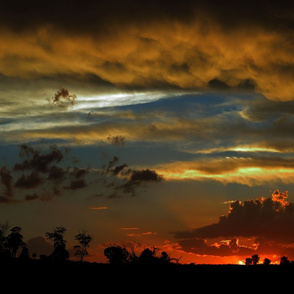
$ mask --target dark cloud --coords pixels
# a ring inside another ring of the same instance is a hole
[[[130,181],[135,182],[161,182],[163,179],[163,177],[156,172],[156,171],[148,169],[144,169],[140,170],[136,170],[132,171],[132,173]]]
[[[125,137],[120,135],[112,136],[111,135],[107,137],[107,142],[115,146],[124,146],[125,144]]]
[[[12,197],[13,195],[13,178],[10,171],[7,166],[2,166],[0,170],[0,180],[1,184],[3,184],[5,188],[5,195],[8,197]]]
[[[57,91],[52,99],[49,99],[49,102],[51,102],[61,108],[67,108],[69,104],[70,105],[73,106],[75,103],[75,99],[78,97],[74,94],[69,94],[69,93],[68,89],[62,88],[58,91]]]
[[[199,238],[193,238],[189,239],[184,239],[179,241],[179,245],[181,246],[182,250],[188,252],[202,255],[225,256],[232,256],[236,255],[247,256],[251,256],[256,253],[255,249],[245,246],[239,245],[239,241],[237,238],[233,238],[230,240],[223,241],[218,243],[208,244],[206,240]]]
[[[294,63],[292,54],[294,46],[292,37],[294,25],[293,6],[292,1],[258,1],[206,1],[202,0],[190,1],[149,1],[131,0],[125,1],[113,0],[106,3],[87,1],[78,1],[65,6],[56,0],[46,4],[35,1],[26,1],[25,5],[12,2],[1,4],[0,11],[0,24],[3,32],[2,36],[11,46],[0,47],[1,72],[4,76],[15,77],[55,79],[55,76],[79,76],[86,82],[90,77],[92,86],[95,79],[105,84],[131,89],[200,89],[204,90],[219,89],[253,89],[273,100],[293,100],[293,81]],[[62,107],[67,103],[72,104],[75,97],[62,89],[53,99],[54,103]]]
[[[17,181],[16,180],[15,187],[20,188],[30,189],[39,187],[43,182],[44,184],[44,178],[40,177],[39,173],[35,171],[33,171],[28,175],[24,175],[24,173]]]
[[[257,100],[251,102],[248,106],[246,106],[242,112],[242,115],[250,120],[255,122],[259,122],[264,121],[270,119],[276,119],[277,117],[282,118],[280,117],[287,118],[289,114],[290,115],[294,115],[294,102],[292,101],[273,101],[261,99],[255,99]]]
[[[136,194],[136,189],[140,186],[152,183],[156,183],[161,182],[164,180],[163,176],[158,174],[156,171],[148,169],[144,169],[140,170],[129,170],[130,176],[129,180],[125,183],[121,185],[116,187],[117,190],[121,190],[125,193],[129,193],[133,195],[134,197]]]
[[[126,163],[122,164],[118,164],[119,158],[115,156],[108,163],[99,174],[102,177],[98,180],[103,180],[104,186],[112,189],[112,191],[108,197],[113,198],[121,197],[121,193],[126,194],[130,194],[135,197],[137,188],[148,184],[162,182],[164,179],[162,175],[158,174],[155,170],[145,169],[137,170],[129,168]]]
[[[64,180],[66,175],[66,171],[62,168],[54,165],[53,167],[52,165],[48,171],[48,180],[51,180],[59,182],[60,181]]]
[[[85,177],[89,172],[89,168],[81,168],[75,167],[69,172],[70,176],[74,177],[76,179],[80,179]]]
[[[115,198],[127,194],[135,195],[138,187],[148,184],[162,181],[163,177],[152,170],[146,169],[138,170],[134,170],[128,167],[127,163],[119,164],[119,159],[116,155],[101,169],[88,167],[84,168],[73,166],[64,167],[65,156],[69,150],[66,148],[61,149],[54,145],[50,145],[47,150],[35,148],[26,144],[20,145],[20,151],[19,156],[23,161],[14,165],[13,171],[17,174],[22,173],[13,183],[13,178],[8,168],[4,166],[0,169],[1,182],[5,188],[5,195],[0,198],[0,203],[10,203],[37,200],[47,201],[62,194],[62,190],[73,190],[84,189],[90,185],[97,184],[104,192],[100,192],[104,195]],[[23,199],[12,199],[12,193],[13,185],[18,189],[33,190],[25,195]],[[120,145],[121,140],[120,136],[115,136],[115,145],[117,139]]]
[[[29,194],[25,195],[25,201],[29,201],[38,199],[39,198],[39,194],[38,196],[35,192],[34,194]]]
[[[20,145],[20,158],[23,158],[23,161],[14,165],[13,171],[18,172],[22,172],[22,175],[17,179],[15,183],[15,187],[20,188],[30,189],[34,189],[39,187],[46,183],[47,180],[54,182],[52,189],[52,193],[55,194],[54,190],[59,190],[57,185],[65,179],[65,175],[66,173],[64,169],[56,165],[63,160],[65,155],[69,149],[59,150],[56,145],[50,145],[48,152],[35,149],[31,146],[24,144]],[[29,200],[33,199],[29,197]],[[33,198],[36,199],[37,197]]]
[[[261,197],[254,200],[246,200],[243,204],[239,201],[236,201],[231,204],[228,214],[220,217],[218,222],[188,231],[180,231],[172,233],[180,240],[178,242],[183,251],[201,255],[228,256],[240,256],[240,258],[250,257],[254,254],[277,256],[288,256],[293,259],[294,253],[293,247],[294,235],[292,228],[294,224],[294,203],[287,201],[288,191],[281,192],[276,189],[269,198]]]
[[[66,189],[75,190],[85,188],[87,185],[84,179],[79,179],[81,180],[72,180],[70,183],[70,185],[65,187]]]
[[[152,0],[147,2],[138,0],[130,0],[122,2],[118,0],[110,0],[106,2],[96,1],[74,1],[69,5],[55,0],[47,3],[32,0],[25,3],[20,3],[16,1],[4,2],[1,6],[1,23],[19,30],[42,24],[54,24],[70,31],[74,30],[81,33],[86,30],[91,31],[91,27],[103,29],[108,24],[115,22],[124,24],[126,23],[141,22],[167,18],[176,19],[179,21],[188,21],[192,18],[203,15],[212,17],[221,23],[227,28],[233,29],[232,25],[247,23],[263,24],[271,27],[272,23],[277,19],[281,20],[280,28],[290,23],[293,18],[293,3],[290,1],[255,1],[251,0],[247,1],[238,1],[226,0],[221,2],[214,0],[208,2],[203,0],[192,0],[174,1]]]
[[[213,224],[209,225],[189,231],[175,232],[174,236],[181,239],[188,238],[205,238],[228,237],[258,237],[269,241],[282,242],[290,244],[294,243],[294,234],[292,228],[294,224],[294,204],[286,200],[288,195],[287,191],[283,192],[277,190],[273,192],[272,197],[265,198],[263,197],[252,200],[246,200],[243,204],[239,201],[236,201],[230,205],[230,208],[228,214],[220,217],[218,222]]]
[[[42,153],[38,150],[37,150],[32,147],[25,144],[20,145],[20,157],[23,158],[23,157],[27,158],[22,163],[18,163],[14,165],[14,171],[17,171],[32,170],[36,172],[47,173],[52,165],[52,164],[57,163],[59,163],[64,157],[64,155],[62,151],[58,149],[56,145],[51,145],[49,146],[50,152],[45,154],[40,154]]]
[[[65,188],[73,190],[81,189],[87,187],[87,185],[88,185],[86,180],[85,177],[89,172],[89,168],[80,168],[76,167],[69,169],[68,173],[71,180],[70,179],[70,184],[67,188],[66,186]]]

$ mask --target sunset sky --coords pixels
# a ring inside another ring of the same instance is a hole
[[[75,243],[74,236],[86,229],[93,237],[89,250],[88,261],[106,262],[103,251],[109,245],[119,245],[139,253],[147,247],[154,246],[185,263],[237,263],[254,254],[269,258],[273,263],[283,256],[294,258],[294,1],[228,1],[206,0],[159,1],[152,0],[64,1],[11,1],[0,3],[0,222],[20,227],[31,254],[50,254],[53,245],[45,238],[46,232],[52,232],[57,225],[66,227],[67,249],[71,251]]]

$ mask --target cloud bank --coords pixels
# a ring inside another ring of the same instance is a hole
[[[11,2],[1,4],[0,27],[3,42],[0,43],[0,73],[5,77],[14,77],[23,79],[48,78],[67,76],[78,77],[86,81],[93,77],[102,84],[129,89],[206,89],[232,89],[255,90],[272,100],[293,100],[294,87],[293,82],[294,62],[293,53],[293,3],[289,1],[276,2],[270,1],[242,1],[237,3],[233,1],[192,1],[171,2],[157,1],[146,2],[131,0],[126,2],[112,1],[105,3],[89,1],[77,2],[65,5],[55,1],[42,5],[36,1],[28,1],[24,4]]]
[[[261,197],[254,200],[253,199],[247,200],[242,203],[238,200],[230,204],[229,213],[219,218],[218,222],[188,231],[178,231],[173,233],[175,238],[180,239],[179,243],[184,251],[191,252],[198,254],[219,255],[223,256],[228,255],[249,255],[255,252],[262,254],[268,253],[275,254],[281,254],[285,253],[293,255],[293,249],[294,235],[292,230],[294,223],[294,203],[287,201],[288,191],[281,192],[276,189],[269,198]],[[223,238],[231,240],[230,242],[209,244],[207,240],[212,240],[216,238]],[[245,246],[238,243],[240,238],[252,239],[251,246]]]

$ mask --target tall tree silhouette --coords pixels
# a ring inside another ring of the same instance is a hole
[[[51,233],[49,232],[46,233],[46,238],[54,243],[54,249],[50,257],[54,260],[63,261],[69,259],[69,253],[66,249],[66,241],[63,236],[66,231],[66,228],[65,228],[61,226],[55,228],[54,232]]]
[[[75,240],[79,241],[79,245],[75,245],[74,247],[75,253],[76,256],[80,256],[80,261],[83,262],[83,260],[84,256],[88,255],[87,249],[89,246],[89,244],[92,240],[92,235],[91,237],[88,233],[87,235],[87,231],[83,231],[81,232],[75,236]]]
[[[245,264],[246,265],[252,265],[253,261],[252,258],[248,257],[247,259],[246,257]]]
[[[7,232],[10,226],[7,222],[0,224],[0,257],[1,259],[6,258],[10,256],[10,253],[7,247]]]
[[[257,254],[256,254],[252,256],[252,261],[253,265],[257,265],[260,259],[259,255]]]
[[[21,234],[21,230],[23,230],[19,227],[14,227],[11,229],[11,233],[7,236],[7,245],[10,250],[11,256],[13,258],[17,257],[16,256],[16,254],[20,246],[24,246],[25,244],[23,241],[23,235]]]

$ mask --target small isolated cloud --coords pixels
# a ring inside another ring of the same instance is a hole
[[[63,108],[63,109],[68,107],[68,105],[72,105],[72,107],[75,103],[75,99],[78,97],[74,94],[69,94],[69,93],[68,89],[62,88],[60,90],[55,93],[54,97],[52,97],[49,101],[61,108]]]
[[[130,177],[128,181],[126,183],[116,187],[117,190],[121,190],[125,193],[129,193],[133,195],[134,197],[136,194],[136,188],[142,185],[146,185],[146,184],[162,182],[164,180],[163,176],[159,174],[154,170],[147,169],[143,169],[141,170],[129,170]]]
[[[127,233],[126,235],[129,237],[138,237],[152,235],[157,235],[157,232],[153,232],[149,231],[148,232],[136,233]]]
[[[112,198],[116,198],[121,197],[121,193],[126,194],[136,195],[136,190],[141,186],[147,185],[153,183],[158,183],[163,181],[164,177],[156,172],[155,170],[145,169],[141,169],[137,170],[129,168],[127,164],[119,164],[119,157],[114,156],[102,170],[99,174],[103,180],[105,187],[112,188],[113,192],[107,197]]]
[[[111,144],[115,146],[124,146],[125,144],[125,137],[120,135],[112,136],[111,135],[107,137],[106,141]]]
[[[90,210],[107,210],[110,208],[106,206],[100,206],[98,207],[89,207]]]

